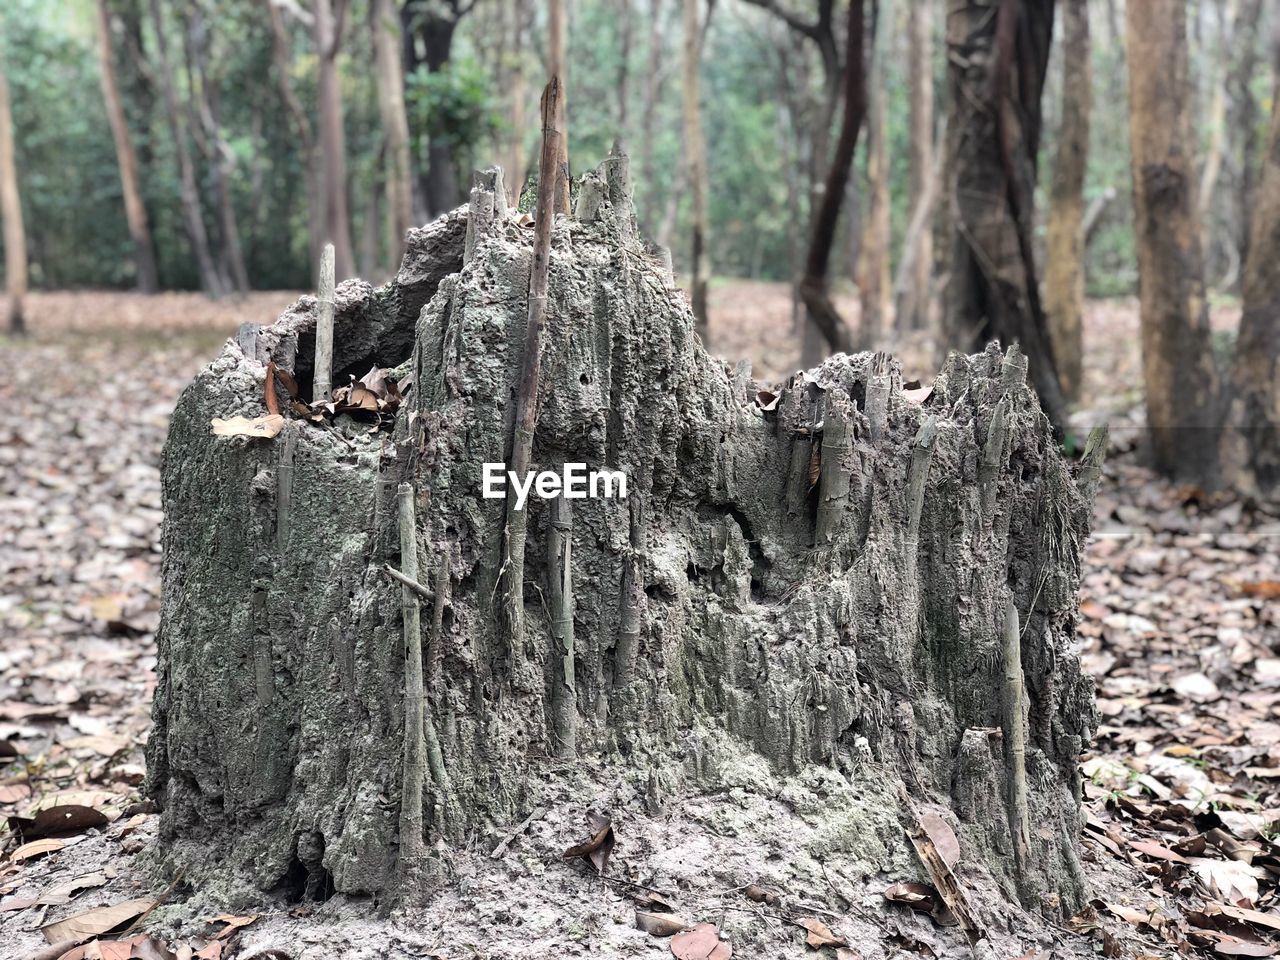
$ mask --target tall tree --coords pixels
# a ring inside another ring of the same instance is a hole
[[[706,246],[709,230],[708,193],[709,187],[705,143],[701,115],[699,80],[699,51],[700,45],[699,0],[684,0],[683,31],[683,90],[684,144],[692,203],[691,270],[691,301],[700,334],[706,339],[709,325],[707,294],[708,272]]]
[[[440,74],[449,69],[453,43],[460,20],[474,8],[476,0],[405,0],[401,10],[402,35],[406,76],[413,74],[424,65],[429,74]],[[452,209],[462,200],[452,141],[439,131],[428,131],[425,137],[426,155],[425,171],[419,174],[418,187],[426,214],[435,217]]]
[[[504,7],[509,16],[509,48],[507,53],[509,65],[506,86],[509,102],[509,116],[510,124],[506,154],[503,162],[506,178],[506,194],[515,203],[523,189],[527,172],[524,149],[526,96],[525,69],[524,57],[529,11],[528,0],[510,0]]]
[[[1039,293],[1033,250],[1036,161],[1041,130],[1041,98],[1049,56],[1053,21],[1053,0],[1000,0],[994,9],[988,0],[959,0],[948,7],[949,144],[948,203],[951,216],[951,263],[945,323],[949,345],[972,350],[992,340],[1019,344],[1028,359],[1030,377],[1048,417],[1061,428],[1065,421],[1065,408]]]
[[[170,134],[172,139],[179,173],[179,190],[185,225],[196,263],[202,289],[212,296],[220,296],[227,292],[225,281],[218,271],[212,255],[197,182],[195,167],[188,143],[188,129],[178,102],[161,3],[157,0],[150,0],[150,11],[155,33],[158,62],[156,71],[163,96]]]
[[[317,83],[324,221],[325,240],[335,245],[335,272],[339,281],[352,277],[355,271],[348,200],[343,106],[337,65],[348,4],[348,0],[316,0],[313,10],[313,39],[318,60],[318,79]]]
[[[1229,81],[1232,115],[1228,128],[1239,137],[1236,155],[1239,159],[1239,170],[1235,186],[1235,243],[1240,263],[1247,264],[1252,230],[1254,193],[1259,177],[1259,105],[1251,87],[1258,61],[1263,38],[1261,34],[1262,0],[1242,0],[1236,19],[1236,52],[1232,59]]]
[[[1258,190],[1249,255],[1243,275],[1243,310],[1231,376],[1221,448],[1222,474],[1238,489],[1255,496],[1270,496],[1280,489],[1280,98],[1273,97],[1271,128]]]
[[[142,293],[154,293],[158,288],[158,274],[150,225],[139,183],[137,155],[127,123],[117,80],[111,40],[112,28],[106,0],[96,0],[96,22],[100,67],[100,79],[104,102],[117,156],[127,223],[134,247],[136,283]]]
[[[826,180],[825,189],[815,215],[803,275],[800,282],[800,292],[811,321],[821,333],[832,350],[853,353],[854,345],[847,326],[831,299],[829,292],[830,255],[860,131],[866,110],[866,97],[864,63],[864,21],[863,0],[851,0],[848,13],[847,50],[844,72],[844,106],[839,135]]]
[[[889,6],[882,0],[874,17],[875,33],[872,43],[875,53],[868,71],[867,160],[867,203],[861,238],[857,268],[861,313],[860,341],[865,348],[874,349],[883,335],[891,308],[890,253],[891,230],[886,115],[886,59],[884,54]]]
[[[918,330],[927,326],[933,265],[933,236],[929,224],[936,201],[938,172],[934,163],[934,99],[932,62],[933,44],[933,0],[908,2],[910,113],[909,195],[913,204],[911,223],[904,239],[899,278],[895,280],[895,321],[901,329]]]
[[[314,133],[309,115],[297,95],[292,82],[292,56],[289,34],[277,0],[262,0],[268,13],[272,42],[272,61],[279,91],[295,133],[302,158],[308,208],[309,265],[314,280],[318,280],[317,272],[323,246],[323,200]]]
[[[24,301],[28,286],[28,270],[25,232],[18,181],[9,87],[2,42],[0,45],[0,216],[3,220],[3,235],[5,251],[5,281],[8,300],[7,315],[7,326],[10,333],[20,335],[26,332]]]
[[[1131,0],[1126,4],[1128,48],[1130,130],[1136,241],[1139,264],[1142,355],[1148,425],[1153,463],[1165,476],[1203,482],[1212,474],[1215,444],[1209,442],[1215,419],[1217,380],[1205,294],[1189,104],[1190,98],[1185,5],[1157,0]]]
[[[391,0],[374,0],[371,9],[379,106],[384,136],[387,213],[387,258],[393,270],[398,265],[403,252],[405,237],[413,216],[411,156],[408,124],[404,98],[404,81],[401,61],[400,22]]]
[[[810,217],[809,232],[812,239],[818,225],[817,221],[827,200],[826,187],[829,173],[833,167],[830,155],[830,133],[842,90],[842,77],[847,78],[847,71],[843,73],[835,26],[835,0],[817,0],[815,19],[808,20],[794,14],[776,0],[746,0],[751,4],[770,11],[798,35],[813,43],[820,58],[822,92],[811,127],[811,141],[809,155],[809,201]],[[825,324],[834,332],[838,327],[831,326],[824,306],[821,318],[811,310],[806,309],[802,334],[801,360],[804,365],[811,366],[819,362],[831,342],[828,332],[821,324]],[[840,188],[842,193],[849,188],[846,177]],[[824,265],[821,286],[825,291],[826,283]],[[800,300],[806,300],[804,292],[800,289]],[[836,201],[838,223],[840,201]]]
[[[560,95],[557,101],[556,125],[559,130],[559,162],[561,173],[556,182],[553,207],[555,213],[567,215],[570,211],[570,192],[571,176],[567,114],[568,63],[567,58],[567,13],[565,0],[548,0],[548,71],[550,76],[560,80]]]
[[[1084,301],[1084,212],[1083,191],[1088,150],[1091,83],[1088,0],[1061,0],[1063,36],[1061,47],[1062,61],[1062,113],[1051,190],[1046,242],[1045,309],[1064,394],[1070,400],[1079,398],[1083,368],[1082,316]]]

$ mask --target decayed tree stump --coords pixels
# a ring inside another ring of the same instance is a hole
[[[344,418],[329,426],[292,418],[273,440],[210,436],[210,418],[262,414],[266,364],[291,372],[310,397],[316,302],[304,296],[273,326],[241,334],[182,394],[172,424],[164,465],[164,601],[149,785],[162,807],[166,858],[190,877],[217,871],[298,896],[402,890],[438,846],[493,837],[524,815],[536,788],[578,777],[623,778],[659,799],[715,788],[727,769],[762,763],[797,790],[821,789],[829,855],[875,864],[914,855],[904,829],[926,807],[954,825],[968,864],[1028,906],[1079,904],[1077,756],[1095,724],[1092,689],[1071,646],[1096,451],[1078,474],[1059,456],[1017,350],[951,357],[926,399],[903,388],[897,362],[880,355],[836,356],[769,393],[704,352],[685,297],[636,236],[625,156],[584,177],[573,218],[555,218],[534,464],[549,469],[571,461],[626,472],[627,499],[529,500],[521,648],[512,649],[502,570],[506,504],[482,497],[482,464],[509,460],[534,232],[508,208],[495,172],[480,176],[469,207],[412,234],[400,275],[380,290],[352,280],[336,290],[335,384],[376,365],[411,369],[415,380],[390,432]],[[385,573],[388,564],[425,586],[430,600]]]

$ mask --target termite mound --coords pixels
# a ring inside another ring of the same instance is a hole
[[[838,355],[770,390],[705,352],[664,256],[641,245],[632,210],[626,157],[613,156],[580,183],[574,215],[554,219],[548,309],[533,463],[546,470],[571,462],[627,473],[628,498],[528,501],[523,644],[512,650],[502,587],[505,504],[482,496],[482,464],[508,461],[525,328],[533,230],[506,203],[498,170],[479,176],[469,206],[413,233],[399,276],[379,289],[351,280],[337,287],[334,382],[377,363],[413,372],[413,386],[389,430],[341,419],[328,428],[293,418],[272,441],[211,436],[210,418],[261,414],[268,362],[309,383],[316,303],[304,296],[274,326],[244,332],[184,391],[173,420],[164,462],[164,594],[148,788],[161,804],[164,863],[188,877],[218,873],[294,898],[401,891],[407,858],[460,847],[490,848],[533,807],[582,797],[583,784],[617,782],[655,811],[720,790],[773,790],[812,828],[813,848],[787,855],[840,860],[852,874],[927,877],[906,834],[925,810],[940,814],[960,837],[963,883],[998,892],[970,905],[980,924],[1011,902],[1063,912],[1080,905],[1078,756],[1094,727],[1093,690],[1072,647],[1077,590],[1100,443],[1077,470],[1060,455],[1016,349],[950,358],[925,399],[903,388],[899,364],[882,354]],[[385,567],[414,571],[434,599],[421,601],[424,743],[421,818],[405,818],[405,596]],[[417,555],[407,562],[401,544],[399,487],[411,484]],[[778,846],[781,823],[738,828],[738,843]]]

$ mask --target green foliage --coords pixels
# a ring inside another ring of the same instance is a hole
[[[501,120],[491,96],[490,81],[473,58],[451,60],[443,69],[432,73],[424,64],[406,76],[406,109],[415,150],[425,152],[425,142],[439,140],[467,153],[487,137],[492,137],[500,128]]]

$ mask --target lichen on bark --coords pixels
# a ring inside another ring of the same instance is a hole
[[[294,420],[274,442],[210,437],[210,417],[260,412],[266,363],[291,371],[305,391],[316,303],[305,296],[273,326],[233,340],[181,396],[166,449],[164,599],[148,788],[162,802],[165,864],[193,875],[228,875],[295,896],[403,892],[400,851],[496,838],[554,784],[618,777],[655,803],[767,777],[819,824],[824,851],[875,872],[914,864],[899,789],[955,824],[970,868],[1028,906],[1080,904],[1078,754],[1094,728],[1093,692],[1071,644],[1090,491],[1059,454],[1016,351],[951,356],[923,403],[903,391],[900,367],[884,355],[839,355],[782,383],[775,406],[701,347],[688,304],[661,263],[643,252],[617,156],[591,174],[594,202],[553,223],[546,330],[533,464],[546,470],[571,462],[626,472],[628,498],[576,500],[571,517],[536,497],[529,499],[524,652],[530,669],[514,674],[501,608],[504,502],[482,498],[482,464],[509,459],[533,234],[490,193],[412,236],[400,275],[379,290],[351,280],[336,291],[334,382],[378,364],[411,366],[414,386],[390,431],[342,420],[328,428]],[[401,586],[384,572],[400,560],[397,487],[414,484],[420,581],[435,592],[423,616],[426,706],[441,769],[427,763],[422,837],[399,836],[405,713]],[[1008,604],[1021,618],[1028,856],[1016,856],[1009,826],[1015,792],[1004,742]]]

